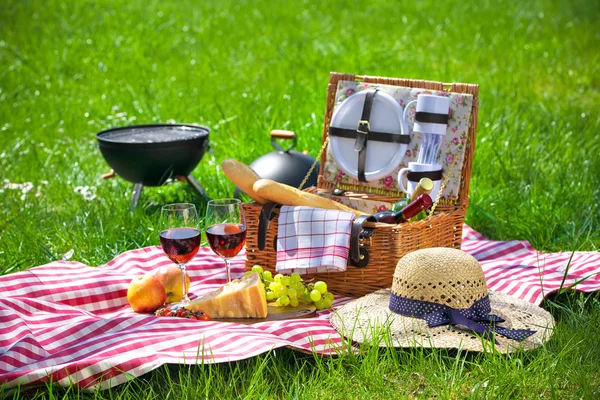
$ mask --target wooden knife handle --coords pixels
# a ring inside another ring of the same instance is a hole
[[[104,179],[108,179],[113,178],[116,176],[116,172],[115,174],[114,170],[110,170],[112,171],[102,174],[102,178]]]

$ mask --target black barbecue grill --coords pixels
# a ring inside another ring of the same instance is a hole
[[[210,130],[204,126],[180,124],[154,124],[152,125],[139,125],[116,128],[103,131],[96,135],[101,153],[114,172],[104,177],[118,175],[134,184],[131,207],[135,208],[139,200],[143,186],[161,186],[170,179],[186,180],[201,196],[208,198],[205,191],[190,173],[196,167],[209,147],[208,139]]]

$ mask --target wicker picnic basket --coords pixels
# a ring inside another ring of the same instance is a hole
[[[451,201],[440,200],[437,204],[434,213],[424,220],[393,225],[377,223],[371,225],[375,228],[370,239],[360,239],[361,260],[365,254],[369,259],[357,266],[348,265],[346,272],[312,274],[306,275],[305,279],[323,280],[327,283],[330,290],[338,294],[353,296],[361,296],[382,288],[390,287],[397,262],[404,254],[418,249],[434,247],[449,247],[460,248],[464,220],[468,203],[469,185],[473,160],[477,123],[478,101],[478,85],[457,83],[448,84],[440,82],[331,73],[328,88],[327,104],[324,122],[323,137],[324,148],[327,144],[329,127],[332,116],[339,81],[356,81],[364,83],[389,85],[403,87],[468,94],[473,97],[462,166],[460,173],[460,186],[455,198]],[[246,217],[247,231],[245,264],[247,269],[257,264],[275,273],[276,256],[277,216],[271,219],[260,249],[259,246],[259,218],[263,206],[255,203],[244,203],[243,207]],[[393,202],[403,196],[401,192],[373,190],[367,186],[353,187],[346,185],[337,185],[323,179],[323,170],[328,152],[321,150],[321,168],[318,183],[318,189],[332,189],[337,186],[347,190],[351,189],[365,193],[372,193],[376,198],[386,197]]]

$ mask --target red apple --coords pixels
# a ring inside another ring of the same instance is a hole
[[[164,305],[167,297],[165,290],[160,281],[153,276],[149,275],[135,277],[129,284],[127,294],[127,298],[130,305],[135,312],[144,313],[153,312]]]
[[[167,297],[166,302],[169,303],[174,303],[179,302],[182,298],[181,270],[172,264],[171,266],[164,266],[157,269],[154,273],[154,277],[160,281],[164,288]],[[188,290],[190,285],[190,277],[185,273],[186,286],[186,290]]]

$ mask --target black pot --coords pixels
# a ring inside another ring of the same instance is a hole
[[[208,147],[209,129],[202,126],[174,124],[156,124],[154,125],[140,125],[117,128],[100,132],[96,135],[102,155],[116,174],[133,183],[140,183],[145,186],[160,186],[168,179],[178,176],[186,177],[199,163]],[[148,138],[150,134],[157,139],[150,142],[145,142],[134,138],[143,136]],[[174,140],[171,138],[181,136],[183,138]],[[187,139],[181,134],[188,135]],[[193,135],[188,134],[193,131]]]
[[[297,143],[297,138],[294,132],[278,130],[274,130],[270,132],[271,138],[271,144],[277,150],[264,155],[253,161],[249,166],[262,178],[266,178],[298,188],[316,159],[307,154],[293,150]],[[303,187],[304,188],[316,185],[320,166],[318,162]],[[285,139],[293,141],[291,145],[286,151],[277,143],[276,139]],[[236,196],[240,191],[236,187]]]

